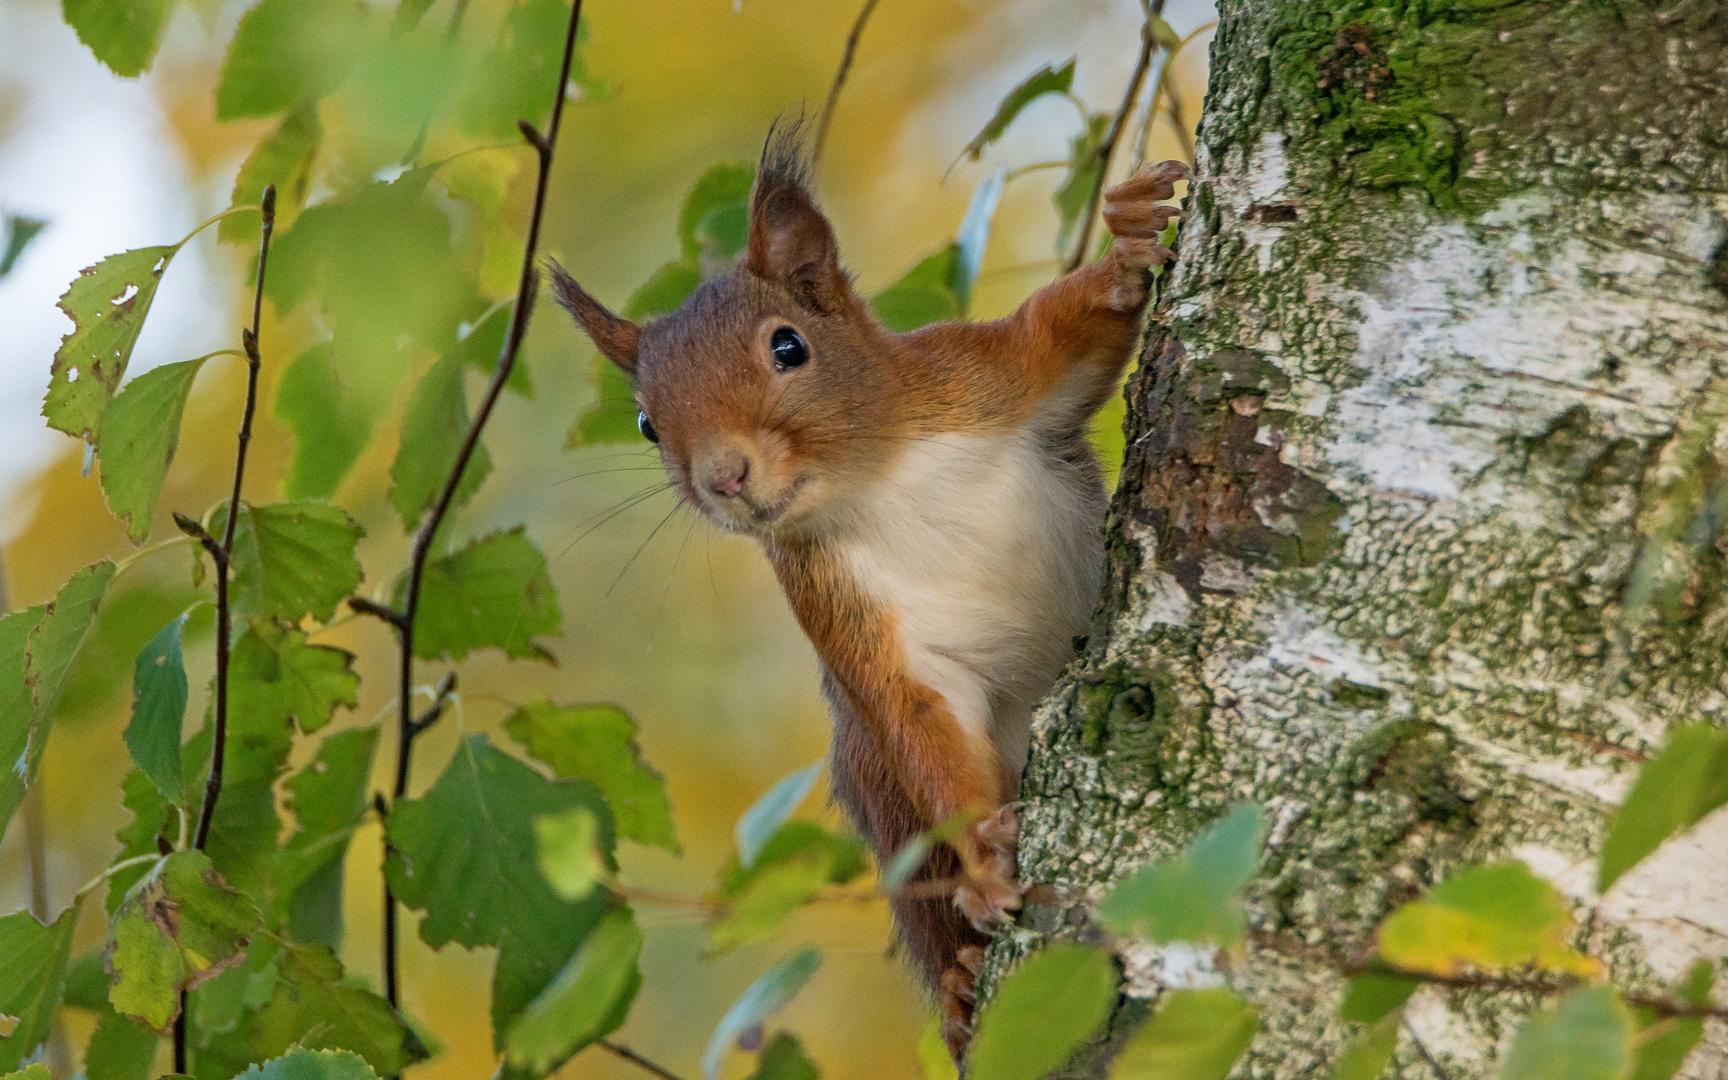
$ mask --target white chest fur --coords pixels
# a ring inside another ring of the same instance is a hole
[[[839,547],[863,590],[893,613],[912,675],[943,696],[963,725],[995,744],[1011,792],[1025,760],[1031,710],[1072,655],[1072,638],[1085,630],[1096,596],[1102,559],[1102,496],[1093,477],[1080,467],[1041,450],[1037,433],[1025,430],[1005,436],[940,435],[912,441],[861,508],[860,525]]]

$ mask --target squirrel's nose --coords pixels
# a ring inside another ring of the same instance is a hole
[[[710,464],[708,470],[708,487],[717,495],[727,498],[737,497],[746,489],[751,461],[744,455],[735,450],[718,456]]]

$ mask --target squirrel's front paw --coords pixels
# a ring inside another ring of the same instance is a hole
[[[967,840],[970,856],[964,859],[968,879],[957,887],[954,898],[955,906],[982,932],[990,932],[997,924],[1009,921],[1009,913],[1020,909],[1022,890],[1015,879],[1018,820],[1012,806],[1005,806],[969,828]]]
[[[1146,296],[1144,274],[1150,267],[1162,265],[1172,257],[1172,251],[1157,240],[1172,218],[1180,216],[1180,208],[1158,204],[1173,197],[1175,183],[1190,176],[1188,167],[1180,161],[1167,161],[1142,171],[1105,191],[1104,220],[1114,237],[1112,255],[1123,272],[1115,305],[1121,310],[1131,310],[1144,303]]]

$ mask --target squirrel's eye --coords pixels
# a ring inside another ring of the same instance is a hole
[[[774,365],[777,370],[782,371],[801,366],[809,360],[809,352],[806,343],[796,330],[789,327],[781,327],[772,334],[770,344]]]
[[[645,411],[639,411],[637,420],[637,424],[640,434],[649,441],[657,444],[659,440],[658,433],[647,416]]]

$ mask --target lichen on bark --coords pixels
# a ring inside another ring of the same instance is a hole
[[[1248,896],[1255,931],[1326,950],[1360,946],[1393,908],[1463,865],[1521,857],[1576,903],[1580,938],[1624,985],[1653,991],[1696,959],[1728,956],[1728,820],[1721,812],[1597,897],[1591,860],[1637,761],[1680,722],[1722,722],[1728,683],[1728,566],[1716,530],[1728,429],[1718,434],[1728,383],[1728,93],[1728,24],[1715,5],[1467,0],[1224,0],[1179,259],[1128,387],[1127,455],[1108,524],[1106,583],[1087,647],[1038,712],[1024,785],[1021,876],[1040,885],[1019,924],[998,937],[984,983],[1051,937],[1097,939],[1087,912],[1107,885],[1150,858],[1176,851],[1234,801],[1259,800],[1273,824],[1265,860]],[[1336,1017],[1342,979],[1303,956],[1257,946],[1223,975],[1180,950],[1137,950],[1126,958],[1123,1008],[1070,1072],[1095,1075],[1162,986],[1226,979],[1263,1009],[1263,1029],[1234,1076],[1271,1080],[1324,1074],[1353,1031]],[[1392,1077],[1491,1077],[1528,1000],[1424,990],[1410,1005]],[[1713,1024],[1680,1076],[1728,1076],[1728,1032]]]

